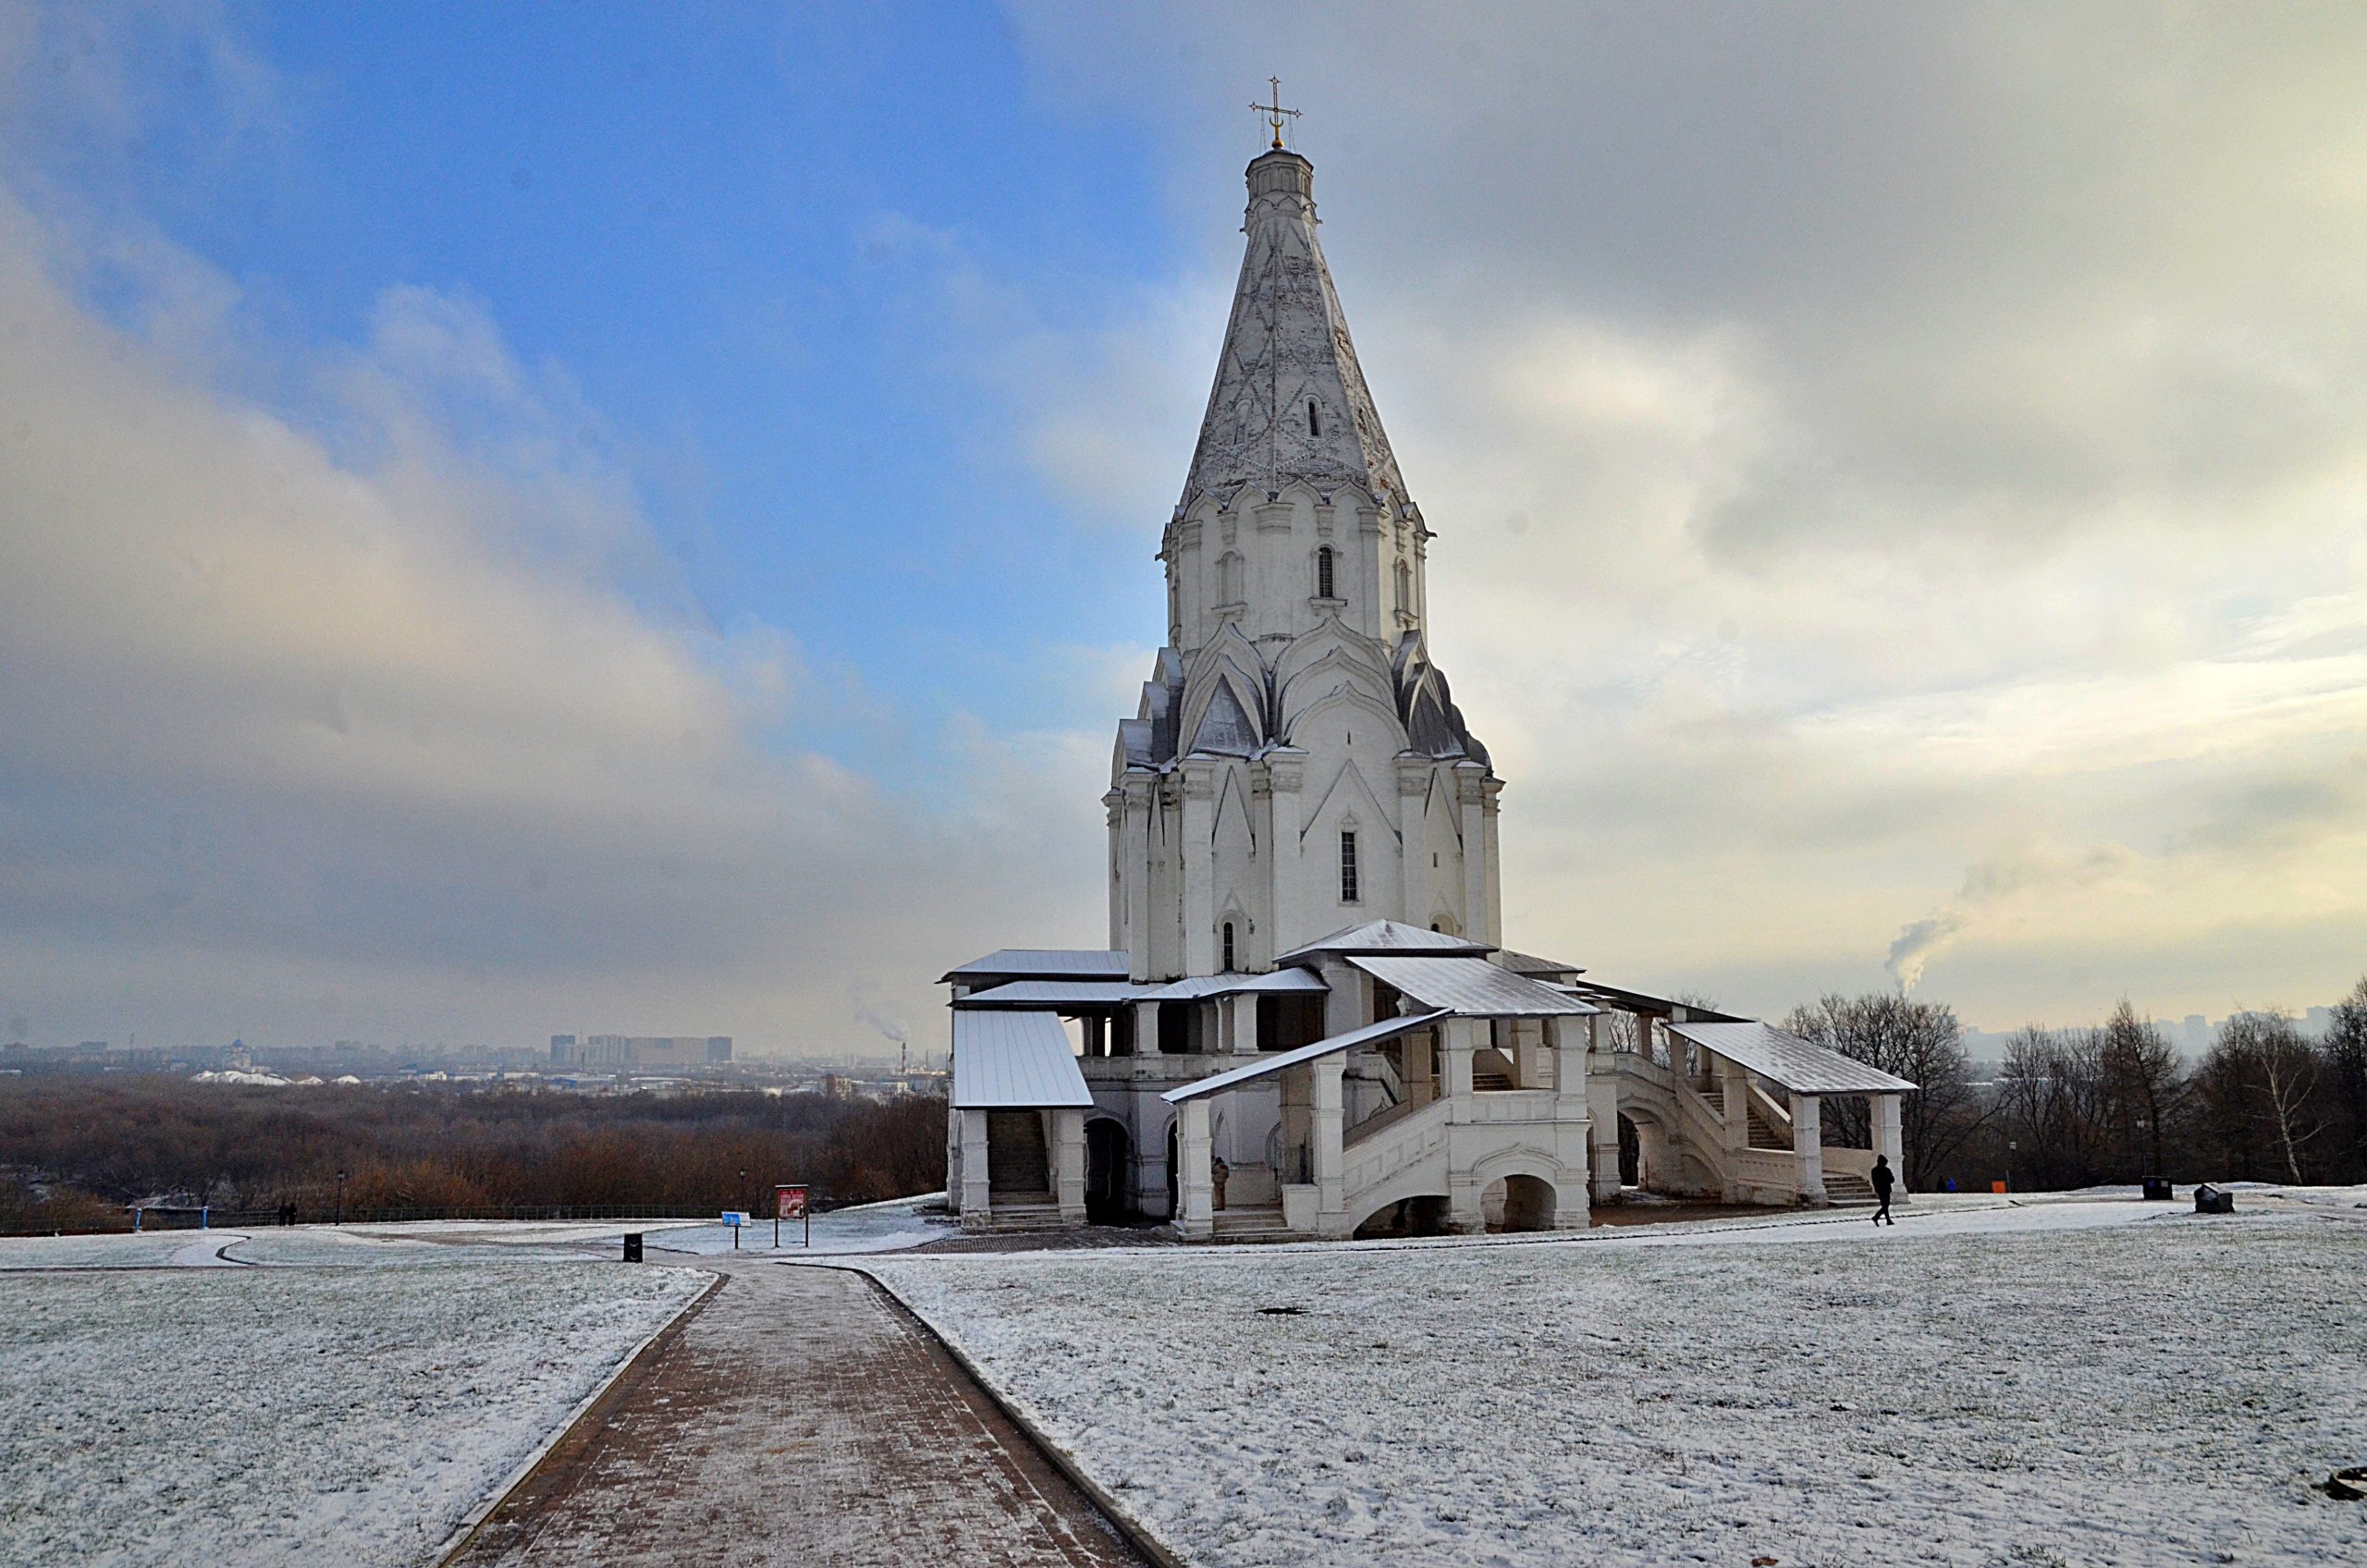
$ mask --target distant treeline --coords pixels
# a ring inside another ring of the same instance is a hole
[[[451,1084],[233,1086],[168,1078],[43,1077],[0,1081],[0,1230],[79,1229],[119,1220],[129,1204],[210,1205],[214,1209],[264,1214],[292,1204],[306,1220],[344,1212],[614,1206],[689,1215],[738,1207],[762,1212],[775,1182],[806,1182],[821,1206],[867,1202],[939,1189],[945,1182],[945,1107],[940,1098],[877,1103],[750,1092],[596,1096]]]
[[[1794,1011],[1785,1027],[1923,1085],[1904,1105],[1905,1163],[1910,1186],[1927,1189],[1951,1178],[1968,1189],[2003,1178],[2018,1189],[2064,1189],[2165,1176],[2177,1181],[2260,1181],[2312,1185],[2367,1182],[2367,978],[2361,979],[2319,1041],[2301,1035],[2289,1017],[2275,1012],[2243,1013],[2227,1020],[2201,1061],[2186,1063],[2164,1032],[2125,1000],[2103,1026],[2067,1030],[2024,1029],[2012,1037],[1993,1081],[1976,1083],[1953,1012],[1944,1006],[1896,996],[1833,997]],[[1866,1145],[1863,1102],[1836,1100],[1826,1117],[1827,1141]]]

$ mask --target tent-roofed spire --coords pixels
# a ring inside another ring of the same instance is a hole
[[[1354,351],[1342,308],[1317,238],[1311,163],[1294,153],[1276,149],[1249,163],[1245,257],[1220,361],[1183,496],[1186,508],[1208,493],[1228,502],[1240,490],[1274,491],[1297,479],[1327,490],[1359,491],[1393,501],[1404,497],[1404,484]]]

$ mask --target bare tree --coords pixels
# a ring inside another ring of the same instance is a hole
[[[1959,1025],[1951,1009],[1894,994],[1879,993],[1853,998],[1829,994],[1812,1007],[1795,1008],[1784,1026],[1792,1033],[1919,1084],[1917,1091],[1902,1096],[1902,1178],[1911,1187],[1924,1184],[1930,1172],[1951,1158],[1979,1127],[1986,1114],[1972,1085]],[[1870,1107],[1862,1098],[1844,1097],[1833,1101],[1825,1125],[1835,1137],[1861,1147],[1870,1141]]]
[[[2166,1134],[2184,1095],[2185,1075],[2176,1048],[2150,1019],[2140,1020],[2126,997],[2102,1029],[2096,1060],[2102,1075],[2102,1097],[2108,1121],[2109,1164],[2117,1179],[2163,1173]]]
[[[2348,1169],[2341,1173],[2345,1180],[2367,1180],[2367,977],[2362,977],[2349,997],[2333,1010],[2333,1023],[2324,1042],[2324,1054],[2330,1076],[2332,1097],[2346,1124],[2344,1144],[2348,1150]]]
[[[2331,1121],[2322,1081],[2326,1078],[2318,1051],[2296,1030],[2290,1019],[2276,1012],[2245,1012],[2227,1019],[2196,1078],[2211,1133],[2223,1152],[2230,1177],[2277,1175],[2299,1184],[2309,1180],[2318,1144]]]

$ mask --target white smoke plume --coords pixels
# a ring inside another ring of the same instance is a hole
[[[1890,946],[1885,967],[1903,996],[1913,993],[1932,958],[1980,925],[1998,905],[2026,893],[2061,888],[2091,886],[2127,868],[2135,859],[2133,852],[2119,845],[2103,845],[2075,855],[2049,848],[1978,864],[1968,869],[1964,881],[1947,906],[1929,916],[1907,924]]]
[[[1966,925],[1965,914],[1945,911],[1907,925],[1891,945],[1885,965],[1902,995],[1910,995],[1920,981],[1928,960],[1954,940]]]

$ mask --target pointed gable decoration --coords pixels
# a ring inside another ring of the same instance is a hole
[[[1258,743],[1257,729],[1228,680],[1220,679],[1215,684],[1189,751],[1245,757],[1255,752]]]
[[[1247,242],[1225,341],[1181,504],[1186,510],[1207,494],[1228,505],[1245,487],[1257,501],[1297,480],[1325,491],[1353,488],[1384,504],[1404,498],[1404,484],[1358,363],[1316,232],[1311,163],[1293,153],[1277,149],[1248,165],[1249,204],[1244,228]]]

